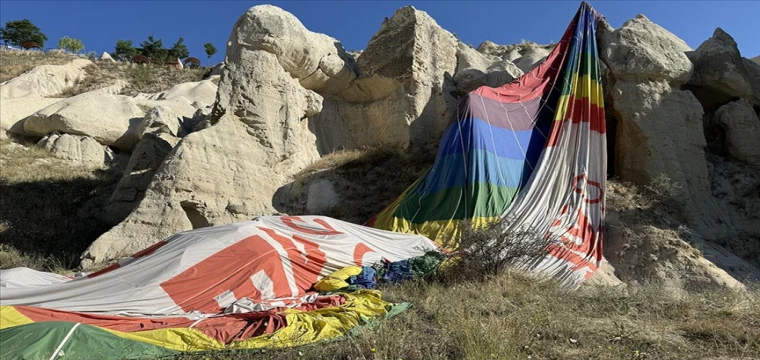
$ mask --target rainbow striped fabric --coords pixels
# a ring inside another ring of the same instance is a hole
[[[601,262],[601,240],[606,169],[605,119],[599,60],[595,36],[597,13],[584,1],[559,42],[544,62],[514,81],[498,88],[480,87],[464,97],[442,137],[436,159],[432,167],[389,206],[367,222],[368,226],[407,233],[422,234],[441,243],[456,237],[466,219],[474,228],[497,220],[505,223],[510,230],[530,228],[543,234],[554,243],[548,247],[548,261],[529,266],[559,276],[569,284],[580,284]],[[567,278],[567,271],[576,274]]]

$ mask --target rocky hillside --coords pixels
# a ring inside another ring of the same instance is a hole
[[[307,30],[295,16],[274,6],[263,5],[251,8],[233,24],[221,77],[183,83],[196,74],[175,70],[154,78],[168,79],[172,86],[140,87],[140,76],[129,76],[143,67],[77,59],[64,64],[38,66],[0,85],[2,131],[18,142],[47,149],[52,156],[92,169],[108,169],[121,175],[106,190],[110,195],[80,203],[84,209],[71,216],[96,218],[110,230],[87,239],[88,248],[80,247],[83,268],[89,269],[107,264],[179,231],[242,220],[271,213],[320,214],[361,222],[391,201],[431,163],[438,140],[462,94],[483,85],[498,86],[511,81],[540,63],[554,46],[529,43],[501,46],[485,40],[477,50],[461,42],[424,12],[405,6],[384,21],[363,52],[347,53],[335,38]],[[606,283],[656,283],[687,290],[711,287],[738,289],[760,277],[760,154],[755,140],[760,136],[760,65],[741,56],[732,37],[719,28],[696,49],[640,14],[616,29],[602,22],[597,35],[603,62],[611,177],[608,212],[607,264],[599,276]],[[2,242],[30,250],[21,232]],[[16,216],[7,228],[24,228],[22,216]],[[118,78],[106,76],[122,70]]]

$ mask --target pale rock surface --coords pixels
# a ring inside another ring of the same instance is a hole
[[[465,93],[476,89],[481,86],[497,87],[507,83],[517,78],[523,74],[523,71],[510,61],[482,54],[463,43],[458,43],[457,65],[453,79],[456,86],[460,92]]]
[[[224,62],[220,62],[222,63],[219,63],[212,68],[209,74],[209,76],[220,76],[222,73],[223,68],[224,70]]]
[[[262,50],[275,55],[283,69],[299,82],[304,88],[328,94],[335,94],[347,88],[349,84],[356,76],[351,56],[347,54],[338,41],[327,35],[311,32],[292,14],[269,4],[251,7],[236,23],[230,40],[234,46],[241,46],[250,51]],[[236,60],[230,58],[227,62]]]
[[[138,127],[137,132],[140,139],[147,133],[165,133],[177,138],[181,131],[181,117],[173,112],[171,108],[164,106],[156,106],[158,107],[151,108],[145,115]]]
[[[743,99],[721,106],[715,114],[714,123],[724,131],[724,144],[726,149],[731,156],[736,159],[749,164],[760,167],[760,119],[748,100]]]
[[[126,218],[129,214],[141,201],[156,171],[169,153],[177,144],[180,139],[168,133],[162,128],[154,128],[154,132],[145,132],[133,150],[121,179],[109,200],[107,207],[107,217],[109,222],[117,223]]]
[[[583,284],[583,286],[600,286],[607,287],[626,288],[627,284],[620,280],[615,274],[615,269],[606,258],[603,258],[600,266]]]
[[[617,80],[645,81],[650,80],[657,81],[664,80],[675,86],[682,85],[688,81],[692,74],[693,66],[685,52],[692,50],[685,42],[658,25],[652,22],[643,15],[638,15],[633,19],[628,20],[618,29],[613,30],[606,21],[600,21],[597,36],[599,41],[600,57]]]
[[[96,240],[84,253],[82,265],[86,268],[135,252],[177,232],[200,227],[249,219],[253,216],[276,213],[271,202],[277,189],[288,181],[288,177],[318,158],[315,135],[309,131],[309,120],[306,116],[307,108],[307,91],[283,69],[275,55],[265,51],[251,50],[238,41],[239,27],[250,27],[250,17],[245,16],[237,24],[227,50],[228,62],[220,83],[218,100],[206,127],[188,135],[171,151],[158,169],[142,200],[126,219]]]
[[[309,185],[307,196],[306,207],[307,212],[311,214],[316,214],[323,213],[330,210],[338,204],[340,200],[339,194],[337,193],[333,184],[330,180],[323,178]]]
[[[548,55],[549,55],[550,51],[543,47],[533,47],[526,50],[524,54],[518,59],[514,60],[515,65],[521,70],[526,73],[528,72],[545,60]]]
[[[93,63],[85,59],[76,59],[69,63],[62,65],[42,65],[12,79],[0,84],[0,98],[6,99],[26,97],[48,97],[56,95],[73,86],[80,80],[84,78],[86,73],[83,68]]]
[[[124,150],[131,150],[139,139],[137,129],[144,113],[132,98],[126,96],[94,94],[86,93],[60,101],[41,110],[26,118],[23,123],[24,132],[29,135],[42,136],[55,132],[88,136],[93,138],[101,144]]]
[[[55,133],[46,136],[37,143],[37,145],[52,152],[54,156],[92,167],[102,167],[112,162],[115,158],[113,152],[107,147],[102,145],[92,138],[87,136],[64,134],[59,134]]]
[[[143,96],[137,96],[151,100],[170,100],[182,97],[190,101],[190,102],[201,101],[205,103],[214,103],[218,86],[210,80],[203,80],[196,82],[190,82],[178,84],[167,90],[154,94],[140,94]]]
[[[44,98],[31,96],[29,97],[14,98],[10,99],[0,98],[0,128],[12,133],[20,135],[24,135],[23,124],[22,120],[27,117],[44,108],[64,99],[58,98]]]
[[[127,87],[129,84],[126,80],[118,79],[112,84],[108,86],[98,89],[87,92],[87,94],[94,95],[92,94],[107,95],[119,95],[123,89]]]
[[[698,230],[706,236],[710,236],[723,228],[719,214],[715,214],[715,202],[711,195],[704,150],[707,145],[703,131],[702,119],[703,111],[696,97],[692,93],[673,88],[664,81],[638,83],[618,80],[611,90],[613,101],[612,107],[618,120],[616,139],[615,163],[616,173],[621,179],[640,184],[646,184],[663,174],[680,186],[679,193],[673,199],[683,204],[690,220]]]
[[[740,54],[736,43],[732,37],[720,28],[716,28],[712,37],[701,44],[690,56],[694,64],[694,75],[689,82],[690,86],[697,88],[695,92],[706,107],[711,107],[724,104],[736,98],[753,98],[752,84],[744,62]]]
[[[101,56],[100,55],[100,60],[103,61],[116,62],[108,52],[103,52]]]
[[[452,94],[456,89],[451,78],[456,71],[457,62],[458,40],[449,32],[443,29],[426,13],[408,6],[400,9],[389,19],[385,20],[357,61],[361,74],[348,89],[338,94],[342,99],[325,99],[322,111],[317,119],[315,132],[320,142],[320,150],[324,153],[343,147],[347,148],[380,145],[399,147],[428,143],[442,133],[457,103]]]

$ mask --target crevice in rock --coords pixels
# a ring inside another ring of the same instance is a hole
[[[206,218],[201,212],[199,204],[192,202],[186,201],[180,202],[180,204],[188,219],[191,223],[193,229],[196,229],[210,226],[209,222]]]

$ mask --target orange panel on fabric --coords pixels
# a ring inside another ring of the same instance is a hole
[[[254,274],[262,272],[270,279],[275,297],[288,297],[292,296],[282,263],[279,256],[270,256],[277,251],[271,244],[260,236],[255,235],[244,239],[214,254],[176,276],[160,284],[164,290],[178,306],[187,312],[198,311],[205,313],[217,313],[222,309],[214,298],[228,291],[232,291],[237,299],[247,297],[255,301],[259,301],[263,298],[261,292],[253,286],[251,278]]]

